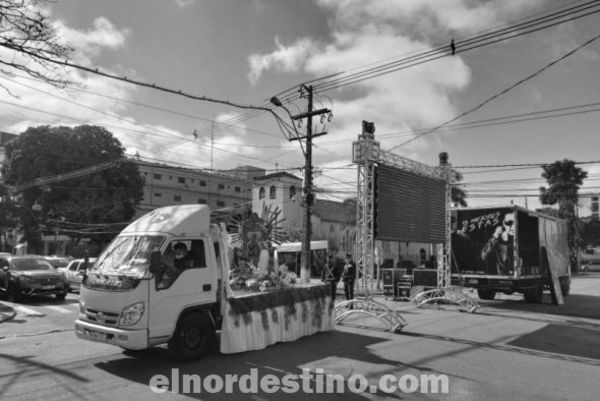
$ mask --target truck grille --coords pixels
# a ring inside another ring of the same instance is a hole
[[[117,326],[119,319],[119,313],[111,312],[99,311],[90,309],[86,309],[86,318],[90,321],[94,322],[113,326]]]

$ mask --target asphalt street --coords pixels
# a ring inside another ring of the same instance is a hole
[[[377,320],[356,316],[332,331],[304,338],[292,343],[277,344],[260,351],[223,355],[215,351],[198,361],[187,363],[173,362],[165,347],[157,347],[133,356],[112,346],[79,340],[73,333],[73,323],[78,311],[78,294],[69,294],[65,302],[40,298],[17,304],[4,303],[14,307],[17,316],[0,324],[0,400],[99,400],[202,399],[211,400],[240,399],[269,400],[318,398],[326,399],[545,400],[597,400],[600,386],[600,273],[593,272],[574,277],[571,295],[564,306],[551,305],[548,297],[539,305],[525,304],[519,296],[500,295],[495,301],[481,301],[481,308],[474,314],[459,312],[450,306],[417,308],[410,303],[381,299],[409,322],[401,333],[388,333]],[[404,375],[439,374],[448,375],[449,393],[439,394],[367,392],[360,394],[307,394],[301,391],[294,394],[273,394],[213,393],[179,394],[168,391],[162,394],[152,393],[148,382],[159,373],[171,378],[174,368],[181,374],[211,375],[246,374],[256,368],[258,375],[273,374],[280,377],[286,374],[300,374],[303,368],[322,369],[327,374],[339,374],[346,378],[362,373],[373,385],[386,373],[399,377]]]

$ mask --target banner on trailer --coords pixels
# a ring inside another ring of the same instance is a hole
[[[512,275],[514,271],[515,221],[515,211],[510,208],[488,208],[475,210],[458,210],[452,212],[452,235],[451,239],[452,253],[452,272],[465,274]]]

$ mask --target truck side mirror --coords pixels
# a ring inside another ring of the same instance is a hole
[[[161,255],[160,251],[152,251],[150,255],[150,264],[149,268],[151,273],[157,274],[161,272]]]

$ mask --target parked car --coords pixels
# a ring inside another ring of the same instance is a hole
[[[49,256],[45,256],[44,258],[57,269],[60,271],[65,272],[67,267],[72,259],[71,257]]]
[[[85,269],[85,259],[81,258],[72,260],[68,265],[65,270],[68,287],[68,291],[79,291],[81,286],[83,269]],[[96,258],[89,258],[88,263],[88,269],[92,267],[96,260]]]
[[[57,299],[64,300],[66,296],[68,287],[65,275],[57,270],[45,259],[38,255],[24,255],[16,256],[12,255],[10,256],[0,256],[0,292],[4,294],[9,301],[18,302],[23,296],[46,295],[55,295]]]

